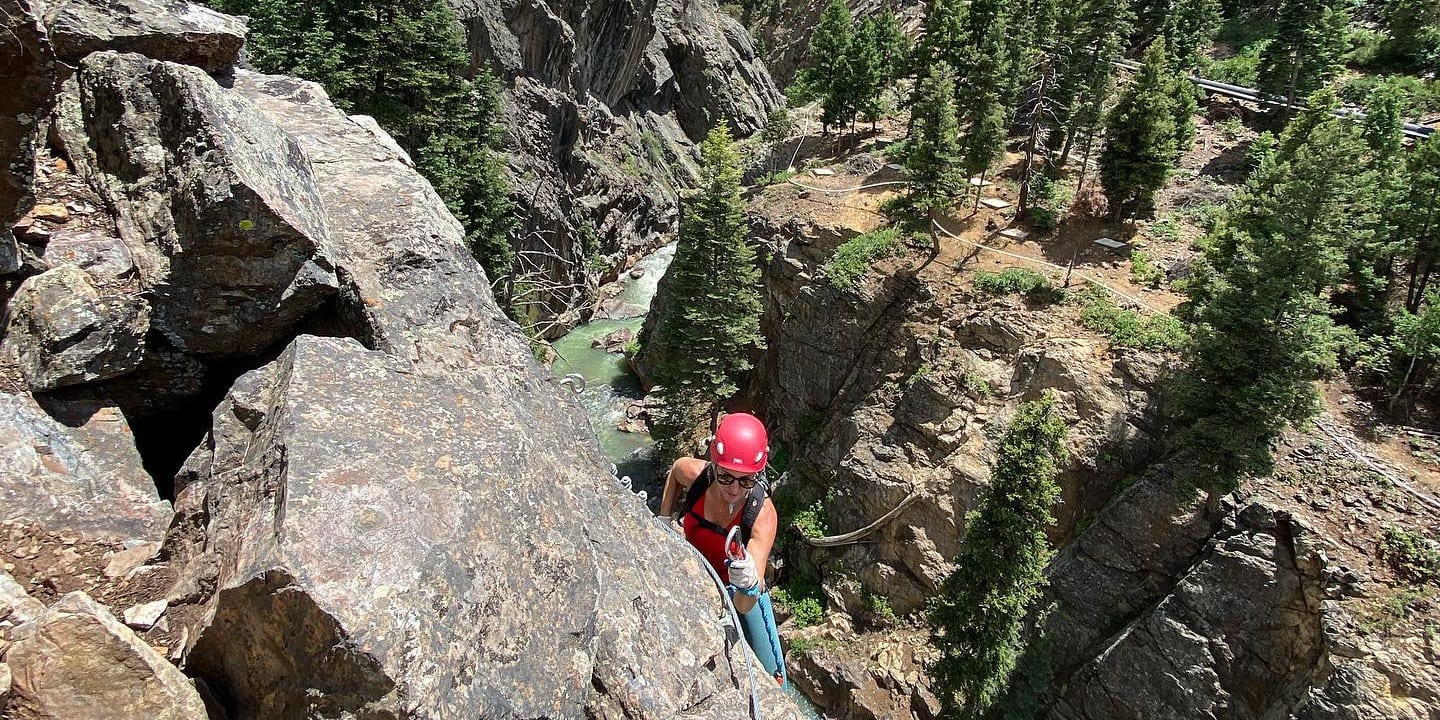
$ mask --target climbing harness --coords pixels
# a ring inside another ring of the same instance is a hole
[[[741,622],[723,580],[702,554],[681,535],[682,544],[691,550],[700,564],[708,573],[720,594],[728,616],[725,631],[727,659],[743,635]],[[752,653],[744,652],[743,656],[745,661],[749,686],[751,720],[762,720],[759,701],[759,695],[753,668]],[[618,469],[612,464],[611,472],[617,486],[628,492],[633,492],[644,504],[648,499],[648,494],[645,490],[633,491],[631,477],[618,475]],[[652,520],[671,533],[680,535],[666,518],[655,516]]]

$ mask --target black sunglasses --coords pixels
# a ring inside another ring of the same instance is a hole
[[[723,470],[716,469],[716,480],[720,485],[727,486],[739,482],[740,486],[745,489],[752,489],[758,482],[757,474],[751,474],[740,476],[732,475]]]

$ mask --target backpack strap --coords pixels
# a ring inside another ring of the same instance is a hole
[[[748,491],[739,524],[741,542],[748,545],[754,523],[763,508],[764,502],[769,493],[766,473],[763,469],[759,474],[755,486]],[[709,487],[714,471],[714,466],[711,462],[685,492],[683,513],[695,517],[701,526],[722,535],[727,534],[728,530],[708,520],[702,514],[694,512],[694,507]]]

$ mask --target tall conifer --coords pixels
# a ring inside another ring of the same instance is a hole
[[[754,250],[745,242],[744,205],[740,195],[739,158],[724,125],[712,130],[701,146],[702,185],[684,202],[675,257],[666,275],[670,277],[670,295],[655,331],[660,346],[672,349],[655,370],[656,380],[677,396],[684,393],[710,404],[735,394],[742,373],[750,368],[749,353],[763,344],[758,325],[761,306],[757,286],[760,277]]]
[[[1248,474],[1263,475],[1272,469],[1270,444],[1286,426],[1308,420],[1320,407],[1313,382],[1320,373],[1334,366],[1336,339],[1328,297],[1341,272],[1349,218],[1358,196],[1353,161],[1365,152],[1353,121],[1328,116],[1334,98],[1318,94],[1310,100],[1315,109],[1290,124],[1276,151],[1265,160],[1231,201],[1210,239],[1181,309],[1194,341],[1184,354],[1185,367],[1174,391],[1178,441],[1196,463],[1192,483],[1215,494],[1229,492]]]
[[[906,160],[912,202],[918,207],[941,209],[947,208],[966,188],[966,179],[961,166],[961,155],[957,140],[958,126],[954,105],[954,82],[949,65],[941,61],[930,69],[930,73],[918,83],[917,94],[912,111],[912,132]]]
[[[1124,92],[1106,119],[1106,144],[1100,159],[1100,178],[1106,194],[1118,213],[1146,204],[1163,185],[1175,161],[1177,131],[1175,117],[1174,83],[1163,38],[1157,40],[1147,49],[1139,75]]]
[[[1022,404],[999,441],[988,490],[983,494],[975,511],[967,518],[965,535],[955,561],[955,570],[945,578],[928,612],[933,646],[941,652],[931,671],[945,717],[975,719],[987,717],[1004,691],[1023,648],[1021,630],[1027,614],[1045,586],[1045,568],[1052,553],[1045,532],[1054,521],[1051,508],[1060,496],[1056,476],[1066,459],[1066,426],[1055,408],[1055,395],[1048,393],[1040,399]]]
[[[1261,53],[1257,73],[1257,88],[1264,94],[1292,105],[1319,89],[1340,69],[1349,17],[1347,10],[1336,0],[1282,0],[1278,12],[1276,33]]]

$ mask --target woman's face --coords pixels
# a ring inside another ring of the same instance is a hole
[[[716,466],[717,482],[723,499],[728,503],[733,503],[747,495],[749,488],[745,485],[754,486],[754,474],[738,474],[728,469]]]

